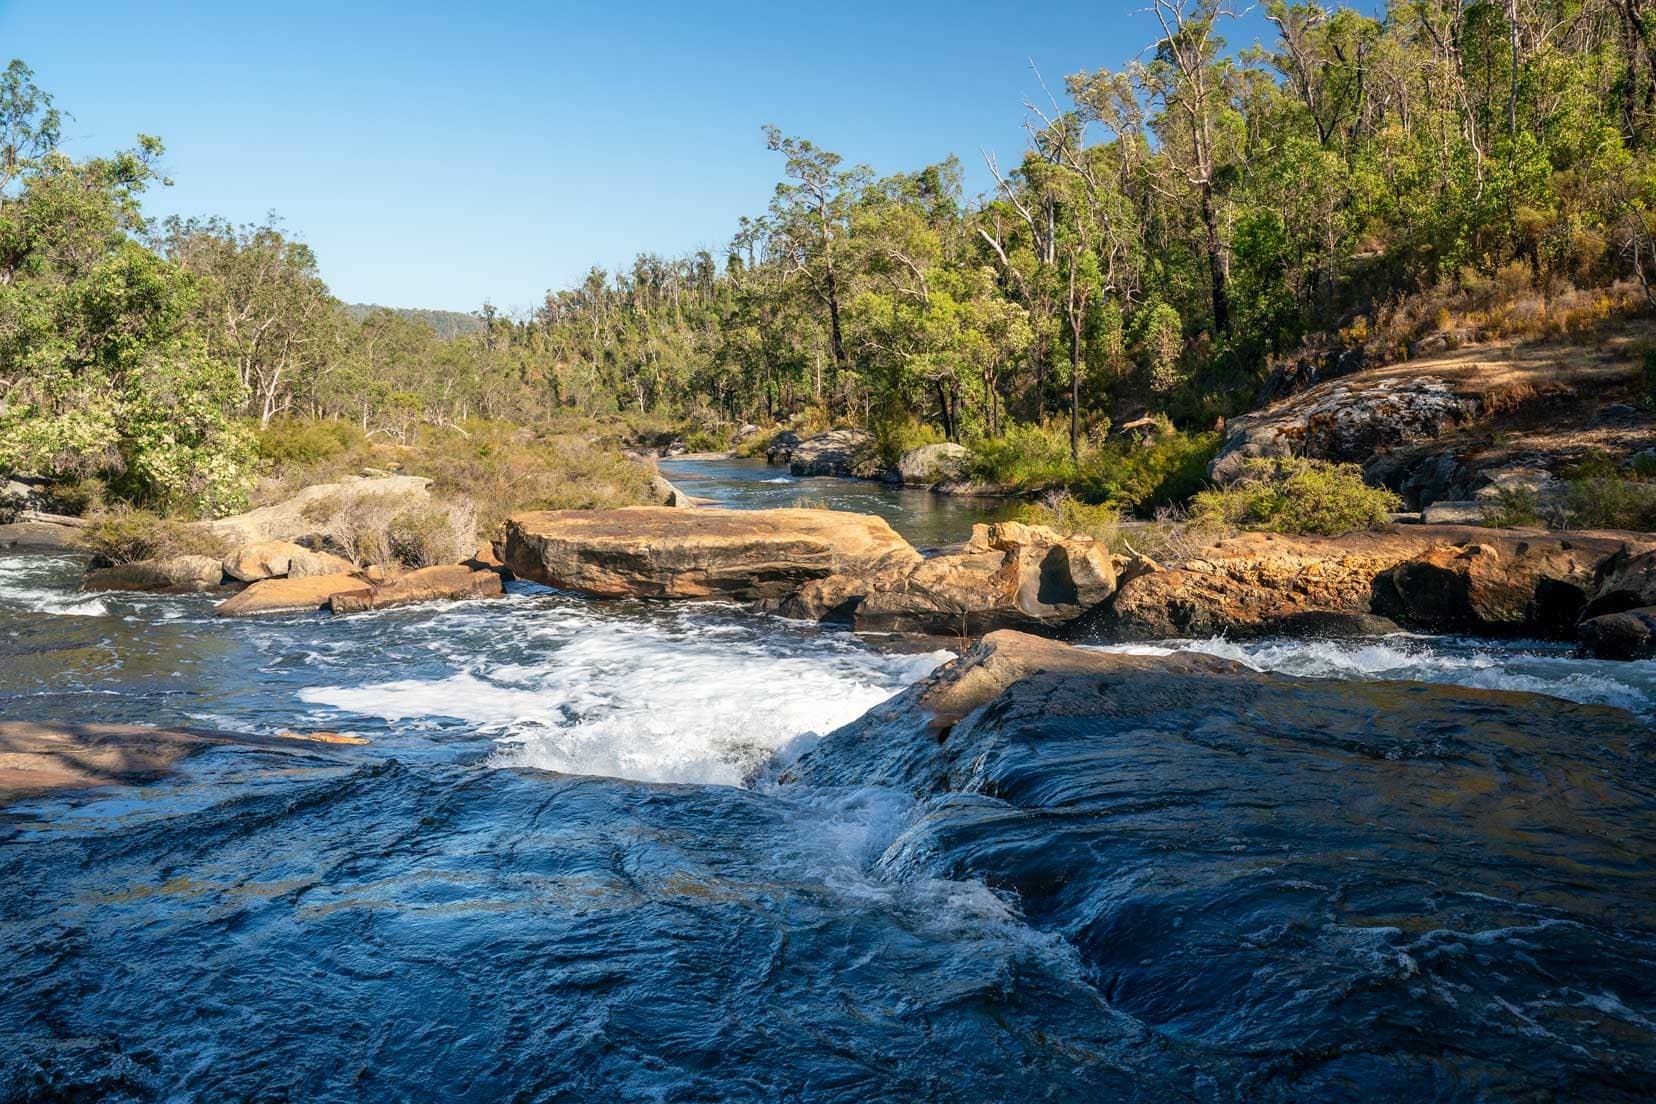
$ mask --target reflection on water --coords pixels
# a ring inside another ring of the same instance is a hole
[[[793,478],[785,466],[770,466],[762,459],[662,461],[660,472],[690,495],[717,500],[722,506],[739,509],[780,508],[805,505],[881,515],[902,535],[919,548],[934,548],[966,540],[974,523],[1010,519],[1022,504],[1016,499],[976,498],[941,495],[927,489],[903,487],[876,481],[821,477]]]

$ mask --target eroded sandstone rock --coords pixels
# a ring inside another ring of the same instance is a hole
[[[519,514],[507,519],[503,559],[516,576],[560,588],[606,597],[779,599],[810,582],[840,573],[864,577],[920,564],[920,555],[880,517],[839,511],[798,509],[744,511],[632,507],[608,511],[556,511]]]
[[[1656,546],[1648,535],[1500,530],[1461,526],[1409,525],[1336,537],[1291,536],[1251,533],[1221,542],[1175,569],[1146,574],[1123,584],[1111,604],[1094,611],[1074,628],[1078,638],[1133,640],[1290,632],[1298,619],[1310,614],[1380,615],[1409,625],[1437,630],[1566,637],[1598,588],[1597,578],[1603,566]]]
[[[1209,469],[1213,479],[1226,483],[1240,475],[1247,459],[1297,456],[1341,462],[1367,463],[1378,451],[1408,443],[1429,440],[1479,413],[1478,400],[1462,394],[1442,378],[1428,375],[1411,378],[1388,378],[1375,381],[1333,380],[1252,413],[1230,420],[1225,442]]]
[[[374,585],[361,576],[337,574],[333,575],[290,578],[271,578],[254,583],[218,606],[214,615],[222,617],[239,617],[281,613],[321,611],[338,594],[367,593]]]
[[[780,604],[783,616],[848,623],[858,631],[907,632],[968,636],[1005,628],[1056,628],[1111,597],[1116,587],[1115,565],[1106,547],[1084,537],[1065,538],[1047,527],[1008,522],[974,526],[972,537],[960,551],[931,558],[915,565],[870,576],[835,576],[808,584]]]
[[[356,570],[355,566],[341,557],[309,549],[290,541],[271,540],[254,542],[238,547],[222,560],[224,574],[233,579],[249,583],[277,577],[305,577],[350,573]]]
[[[336,614],[366,611],[433,601],[501,597],[504,592],[500,573],[489,569],[474,569],[466,564],[433,566],[411,571],[365,590],[347,590],[335,593],[328,600],[329,609]]]
[[[182,555],[167,558],[135,562],[94,569],[88,572],[82,582],[82,590],[113,590],[170,593],[196,593],[216,589],[223,582],[223,567],[219,560],[210,556]]]

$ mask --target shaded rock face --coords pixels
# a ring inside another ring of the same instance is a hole
[[[1540,532],[1451,526],[1413,525],[1330,538],[1247,534],[1221,543],[1176,569],[1149,573],[1125,582],[1113,602],[1088,614],[1072,630],[1076,639],[1136,640],[1293,632],[1311,614],[1329,614],[1349,618],[1376,615],[1423,629],[1503,635],[1523,634],[1568,638],[1600,588],[1604,569],[1654,547],[1650,538],[1640,534]]]
[[[374,478],[351,478],[335,483],[311,485],[283,502],[201,524],[239,544],[276,540],[297,542],[316,535],[316,522],[306,512],[318,504],[334,500],[388,497],[406,499],[409,505],[421,505],[428,501],[430,480],[422,477],[393,475]]]
[[[864,431],[855,429],[836,429],[804,439],[793,446],[789,459],[790,473],[796,476],[847,476],[861,451],[872,441],[871,435]]]
[[[896,468],[899,481],[905,485],[929,486],[941,483],[961,481],[964,477],[968,450],[959,444],[945,442],[920,446],[910,450],[901,457]]]
[[[795,509],[745,511],[699,510],[685,511],[662,507],[632,507],[610,511],[562,511],[519,514],[507,519],[503,559],[515,576],[564,589],[605,597],[779,599],[811,581],[837,574],[868,576],[919,565],[921,556],[880,517],[838,511]]]
[[[1603,564],[1593,597],[1582,612],[1585,619],[1647,606],[1656,606],[1656,550],[1630,555],[1612,557]]]
[[[989,884],[1018,903],[1021,920],[1066,942],[1115,1012],[1199,1055],[1213,1099],[1638,1099],[1656,1036],[1643,1014],[1584,1014],[1580,993],[1609,993],[1638,1006],[1649,989],[1626,965],[1647,960],[1653,941],[1656,802],[1648,777],[1649,731],[1625,712],[1542,697],[1406,683],[1350,683],[1120,661],[1136,657],[1014,654],[1001,662],[975,649],[928,680],[822,741],[791,768],[788,781],[814,786],[890,786],[918,796],[880,861],[882,867]]]
[[[773,465],[787,464],[790,460],[793,450],[803,440],[799,434],[790,430],[785,430],[775,434],[766,450],[767,463]]]
[[[337,614],[387,608],[430,601],[502,597],[504,592],[500,573],[489,569],[476,569],[464,564],[428,567],[410,572],[365,590],[349,590],[333,593],[327,602],[331,612]]]
[[[366,579],[353,575],[329,575],[297,578],[272,578],[253,583],[215,608],[215,615],[221,617],[238,617],[270,614],[317,611],[327,606],[335,596],[350,593],[366,594],[374,585]]]
[[[1622,660],[1648,659],[1656,656],[1656,606],[1648,606],[1620,612],[1604,614],[1584,620],[1579,627],[1579,638],[1585,651],[1596,658]]]
[[[1007,522],[974,526],[972,539],[958,552],[935,557],[913,566],[873,576],[855,577],[840,575],[809,584],[780,605],[780,613],[793,618],[846,622],[859,631],[908,632],[968,636],[1005,628],[1056,628],[1106,600],[1116,591],[1115,566],[1106,548],[1087,538],[1063,538],[1049,528]]]
[[[1246,459],[1296,456],[1367,464],[1379,451],[1434,438],[1478,414],[1477,400],[1459,394],[1445,381],[1430,375],[1409,379],[1384,379],[1364,385],[1351,380],[1334,380],[1229,422],[1226,441],[1210,467],[1210,476],[1223,483],[1240,476]]]
[[[170,593],[197,593],[215,589],[221,585],[224,573],[222,563],[213,557],[193,555],[183,555],[163,559],[142,561],[94,569],[88,572],[82,582],[82,590],[113,590]]]
[[[1569,535],[1528,538],[1494,535],[1482,541],[1433,547],[1399,564],[1377,581],[1375,611],[1438,631],[1502,634],[1525,633],[1552,637],[1569,636],[1595,591],[1597,570],[1624,546],[1589,537]]]

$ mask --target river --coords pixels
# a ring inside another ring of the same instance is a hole
[[[589,601],[514,582],[507,598],[359,614],[218,621],[208,598],[77,594],[71,559],[0,558],[0,718],[191,725],[262,734],[327,729],[367,737],[368,744],[212,749],[157,784],[27,800],[0,812],[0,1101],[446,1100],[861,1101],[879,1100],[1638,1099],[1656,1072],[1656,900],[1648,842],[1656,821],[1648,766],[1617,751],[1656,714],[1656,665],[1584,662],[1553,646],[1402,637],[1344,643],[1185,641],[1122,650],[1214,652],[1269,670],[1340,680],[1356,701],[1437,692],[1398,680],[1551,693],[1519,700],[1547,747],[1492,698],[1428,697],[1437,767],[1424,772],[1311,727],[1267,758],[1238,756],[1216,781],[1190,756],[1255,714],[1216,700],[1197,740],[1105,765],[1071,751],[952,793],[931,793],[884,765],[935,751],[930,734],[892,731],[867,747],[822,746],[798,781],[778,781],[816,742],[952,657],[948,651],[906,651],[725,606]],[[910,516],[911,492],[858,483],[770,484],[762,466],[702,464],[671,473],[691,491],[741,507],[818,494],[885,506],[918,542],[957,541],[980,510],[947,502]],[[1004,803],[1019,785],[1123,800],[1134,812],[1011,816]],[[1419,820],[1354,831],[1335,811],[1421,786]],[[1486,783],[1511,788],[1513,817],[1444,820],[1444,809]],[[1512,856],[1524,845],[1567,872],[1568,893]],[[1257,844],[1286,837],[1294,858],[1261,859]],[[1038,828],[1027,851],[995,825]],[[1455,774],[1491,747],[1492,773]],[[1256,814],[1258,829],[1226,839],[1226,825]],[[1643,857],[1613,850],[1643,835]],[[1273,793],[1291,777],[1302,802]]]

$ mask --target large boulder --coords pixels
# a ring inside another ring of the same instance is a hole
[[[386,475],[375,477],[352,477],[339,482],[310,485],[284,501],[239,514],[201,524],[238,545],[274,540],[298,542],[320,536],[317,511],[337,507],[348,508],[365,500],[394,499],[413,507],[429,502],[430,478],[401,475]]]
[[[919,446],[904,453],[898,462],[896,471],[902,484],[914,486],[930,486],[941,483],[956,482],[964,479],[969,451],[963,446],[949,442]]]
[[[477,598],[494,598],[503,596],[503,586],[500,574],[495,570],[473,568],[465,564],[433,566],[412,571],[365,590],[347,590],[331,594],[328,605],[332,613],[338,614],[393,607],[439,600],[459,600]]]
[[[232,579],[250,583],[276,577],[306,577],[353,573],[356,567],[342,557],[309,549],[290,541],[270,540],[241,545],[222,560],[223,573]]]
[[[1656,656],[1656,605],[1596,616],[1582,621],[1578,627],[1579,638],[1585,650],[1596,658],[1622,660],[1647,659]]]
[[[518,514],[508,519],[502,559],[516,576],[559,588],[608,597],[778,599],[813,580],[839,574],[865,576],[919,564],[921,556],[879,516],[811,509],[737,511],[702,509],[685,511],[664,507],[631,507],[608,511],[576,510]]]
[[[1457,544],[1433,546],[1393,567],[1378,583],[1374,611],[1438,631],[1490,634],[1527,634],[1554,637],[1569,637],[1594,592],[1599,568],[1626,545],[1589,536],[1544,534],[1531,537],[1496,535]]]
[[[1613,557],[1603,564],[1591,598],[1581,615],[1586,619],[1648,606],[1656,606],[1656,550],[1637,554]]]
[[[972,538],[957,552],[938,556],[914,565],[871,575],[839,575],[807,584],[780,604],[779,613],[794,618],[847,622],[857,631],[908,632],[968,636],[1011,627],[1051,631],[1110,598],[1116,587],[1115,567],[1107,548],[1086,537],[1065,538],[1045,527],[1008,522],[974,526]]]
[[[315,612],[327,606],[337,596],[345,594],[366,594],[375,585],[366,579],[355,575],[328,575],[294,578],[272,578],[253,583],[215,608],[215,615],[221,617],[238,617],[297,612]]]
[[[650,479],[649,497],[655,504],[675,508],[692,508],[695,504],[692,499],[664,477],[657,474]]]
[[[871,434],[859,429],[835,429],[806,438],[793,447],[789,461],[790,473],[796,476],[850,476],[854,463],[872,442]]]
[[[223,581],[223,566],[217,558],[198,555],[182,555],[166,558],[141,561],[93,569],[82,580],[82,590],[110,590],[173,593],[197,593],[217,589]]]
[[[1321,384],[1299,394],[1228,422],[1226,439],[1209,470],[1215,481],[1227,482],[1241,476],[1247,459],[1297,456],[1341,462],[1366,463],[1379,452],[1405,444],[1433,439],[1478,414],[1479,403],[1439,377],[1427,375],[1410,378],[1390,377],[1373,380],[1342,379]]]
[[[784,430],[774,435],[766,449],[767,464],[776,465],[789,463],[794,449],[802,440],[799,434],[791,430]]]

